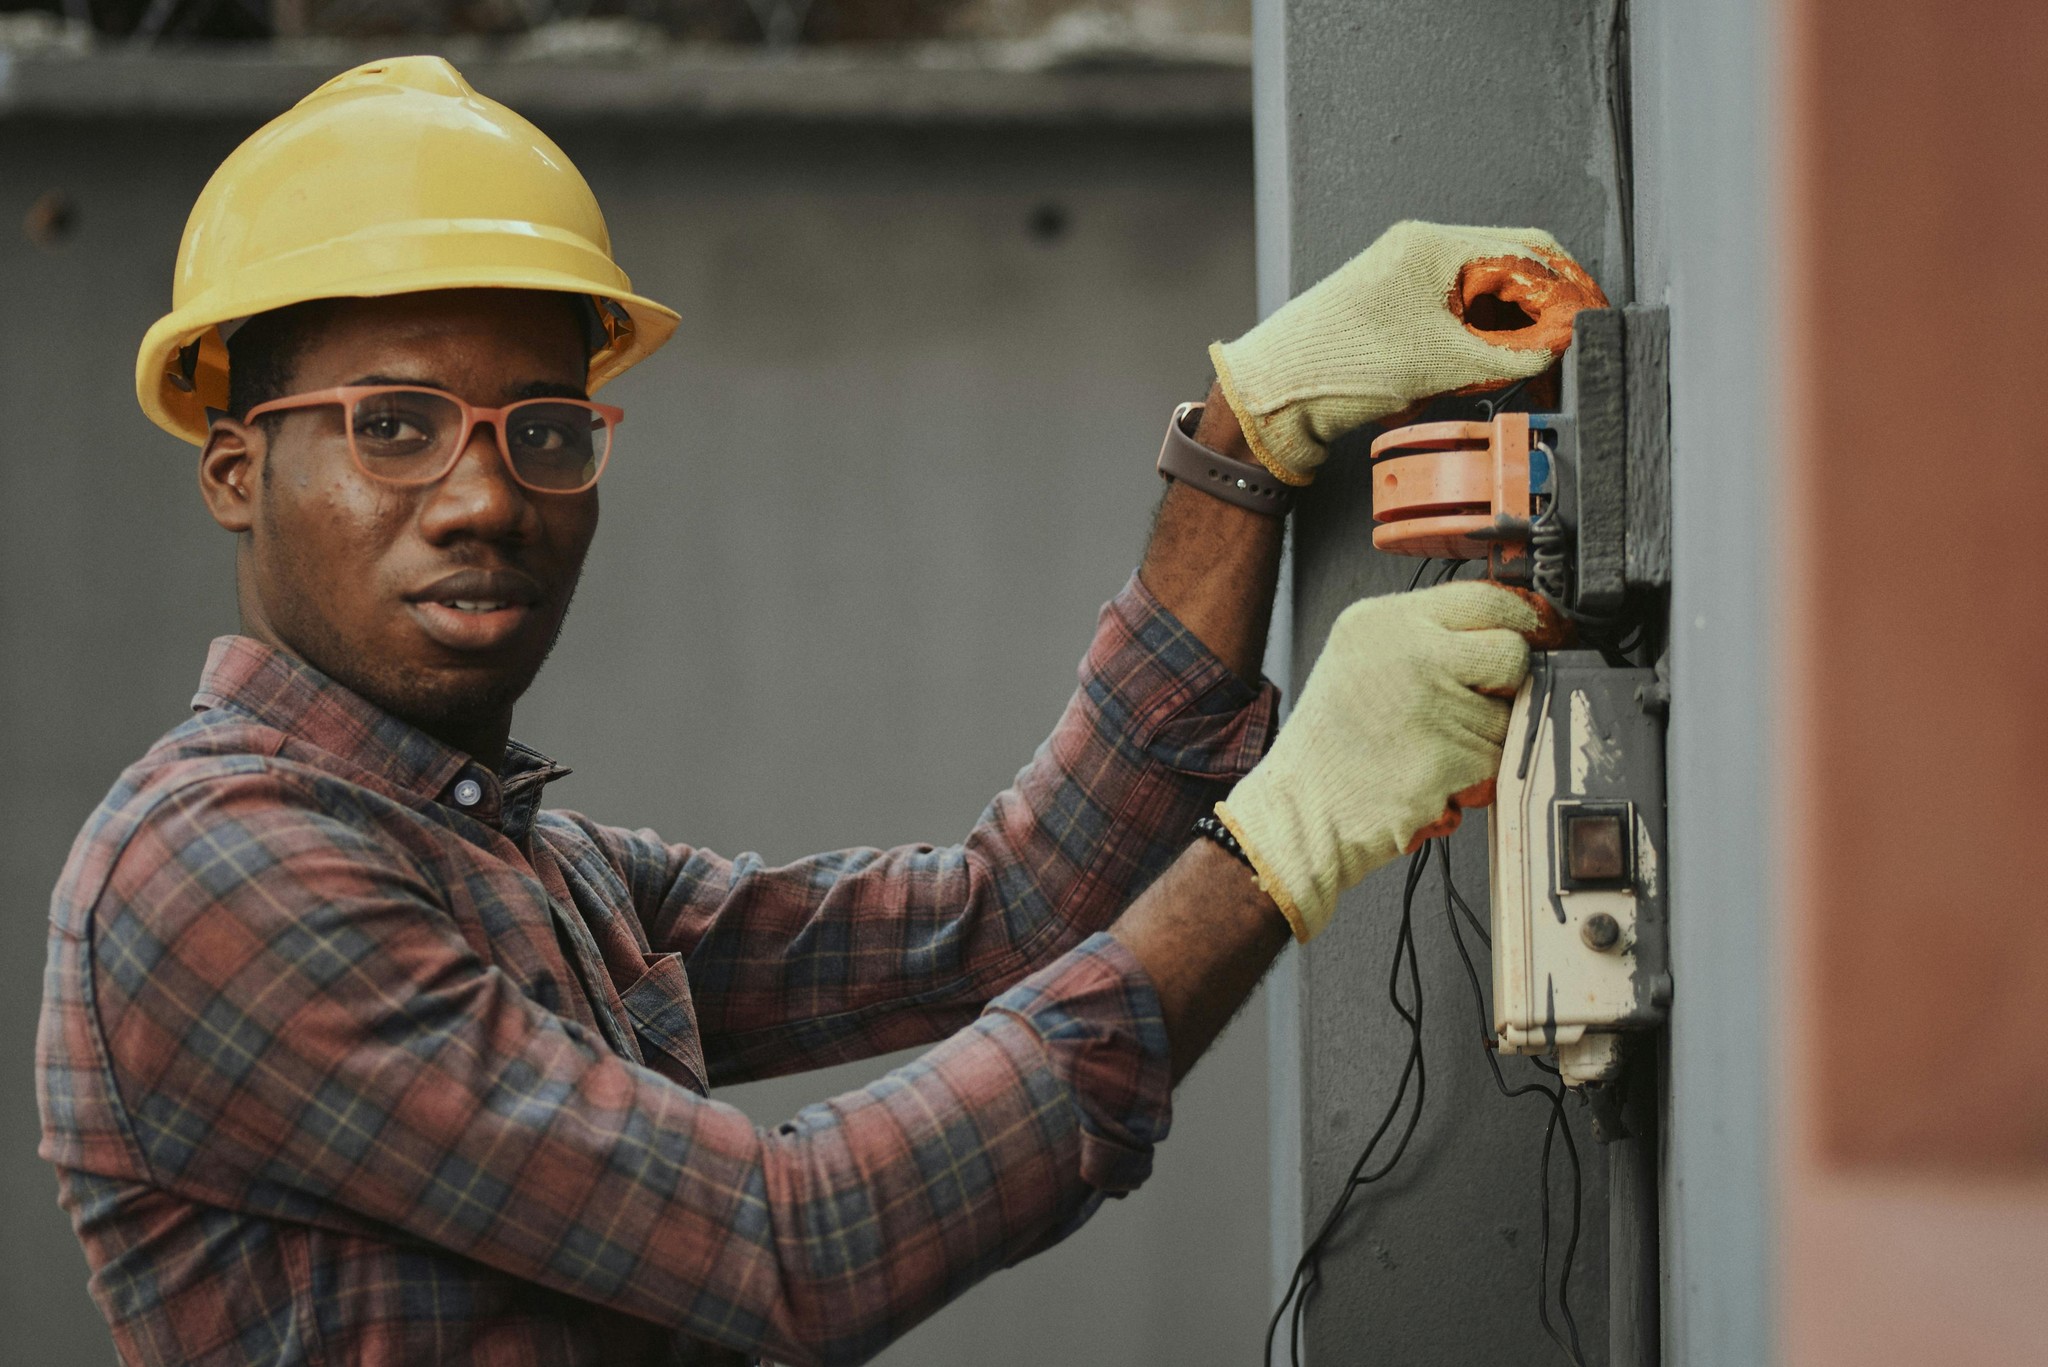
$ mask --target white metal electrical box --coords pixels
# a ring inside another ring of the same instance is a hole
[[[1610,1080],[1621,1063],[1617,1032],[1661,1023],[1670,1000],[1665,930],[1663,723],[1654,670],[1612,665],[1594,650],[1539,652],[1514,705],[1495,805],[1490,816],[1495,1027],[1502,1052],[1555,1055],[1563,1081],[1572,1086]]]

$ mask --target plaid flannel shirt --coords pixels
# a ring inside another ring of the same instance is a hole
[[[215,642],[191,720],[126,771],[80,834],[54,898],[38,1059],[44,1139],[123,1359],[147,1364],[352,1363],[610,1364],[726,1361],[757,1352],[788,1363],[861,1361],[989,1272],[1063,1237],[1100,1203],[1141,1183],[1170,1116],[1168,1050],[1150,982],[1120,944],[1099,932],[1183,847],[1191,819],[1264,753],[1274,698],[1239,681],[1134,580],[1104,611],[1075,696],[1048,742],[959,846],[842,850],[775,869],[538,807],[556,765],[519,746],[493,774],[286,656],[243,637]],[[767,1130],[707,1096],[709,1087],[944,1040],[913,1063]]]

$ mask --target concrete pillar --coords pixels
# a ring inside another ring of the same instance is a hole
[[[1628,295],[1621,165],[1615,144],[1609,0],[1285,0],[1263,17],[1255,99],[1262,121],[1281,111],[1284,138],[1260,128],[1263,281],[1282,263],[1291,291],[1310,285],[1399,219],[1542,226],[1556,233],[1620,301]],[[1321,1261],[1321,1283],[1307,1314],[1306,1352],[1315,1363],[1565,1362],[1538,1324],[1538,1159],[1547,1110],[1538,1098],[1503,1099],[1485,1069],[1472,993],[1450,941],[1434,872],[1416,903],[1427,1069],[1426,1109],[1407,1155],[1386,1181],[1363,1191]],[[1386,994],[1401,912],[1402,868],[1382,871],[1349,897],[1333,928],[1300,956],[1292,1000],[1299,1088],[1276,1083],[1275,1096],[1298,1096],[1301,1226],[1276,1235],[1280,1247],[1317,1227],[1394,1093],[1409,1039]],[[1339,454],[1297,514],[1292,562],[1293,679],[1303,681],[1336,613],[1357,597],[1405,588],[1418,563],[1374,553],[1361,449]],[[1574,1119],[1584,1171],[1583,1230],[1570,1293],[1589,1365],[1607,1362],[1607,1157]],[[1468,899],[1483,907],[1486,881],[1482,824],[1474,820],[1456,841],[1455,876]],[[1552,1279],[1569,1217],[1567,1175],[1561,1157],[1552,1177],[1563,1204],[1553,1211]],[[1510,1077],[1531,1071],[1510,1060]]]

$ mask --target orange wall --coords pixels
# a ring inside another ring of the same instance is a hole
[[[1780,402],[1791,423],[1786,523],[1787,903],[1794,932],[1783,990],[1793,1034],[1783,1093],[1784,1329],[1790,1363],[2048,1363],[2048,5],[2041,0],[1788,0],[1786,388]]]

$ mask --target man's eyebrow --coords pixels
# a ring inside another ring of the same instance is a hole
[[[526,384],[514,392],[517,399],[550,398],[565,398],[581,400],[587,399],[587,391],[584,386],[557,382],[540,381]]]
[[[587,392],[584,386],[552,381],[535,381],[519,387],[510,394],[511,401],[539,398],[568,398],[582,400],[587,399]],[[450,393],[456,392],[438,379],[374,374],[350,380],[347,384],[360,387],[395,386],[434,389]]]

